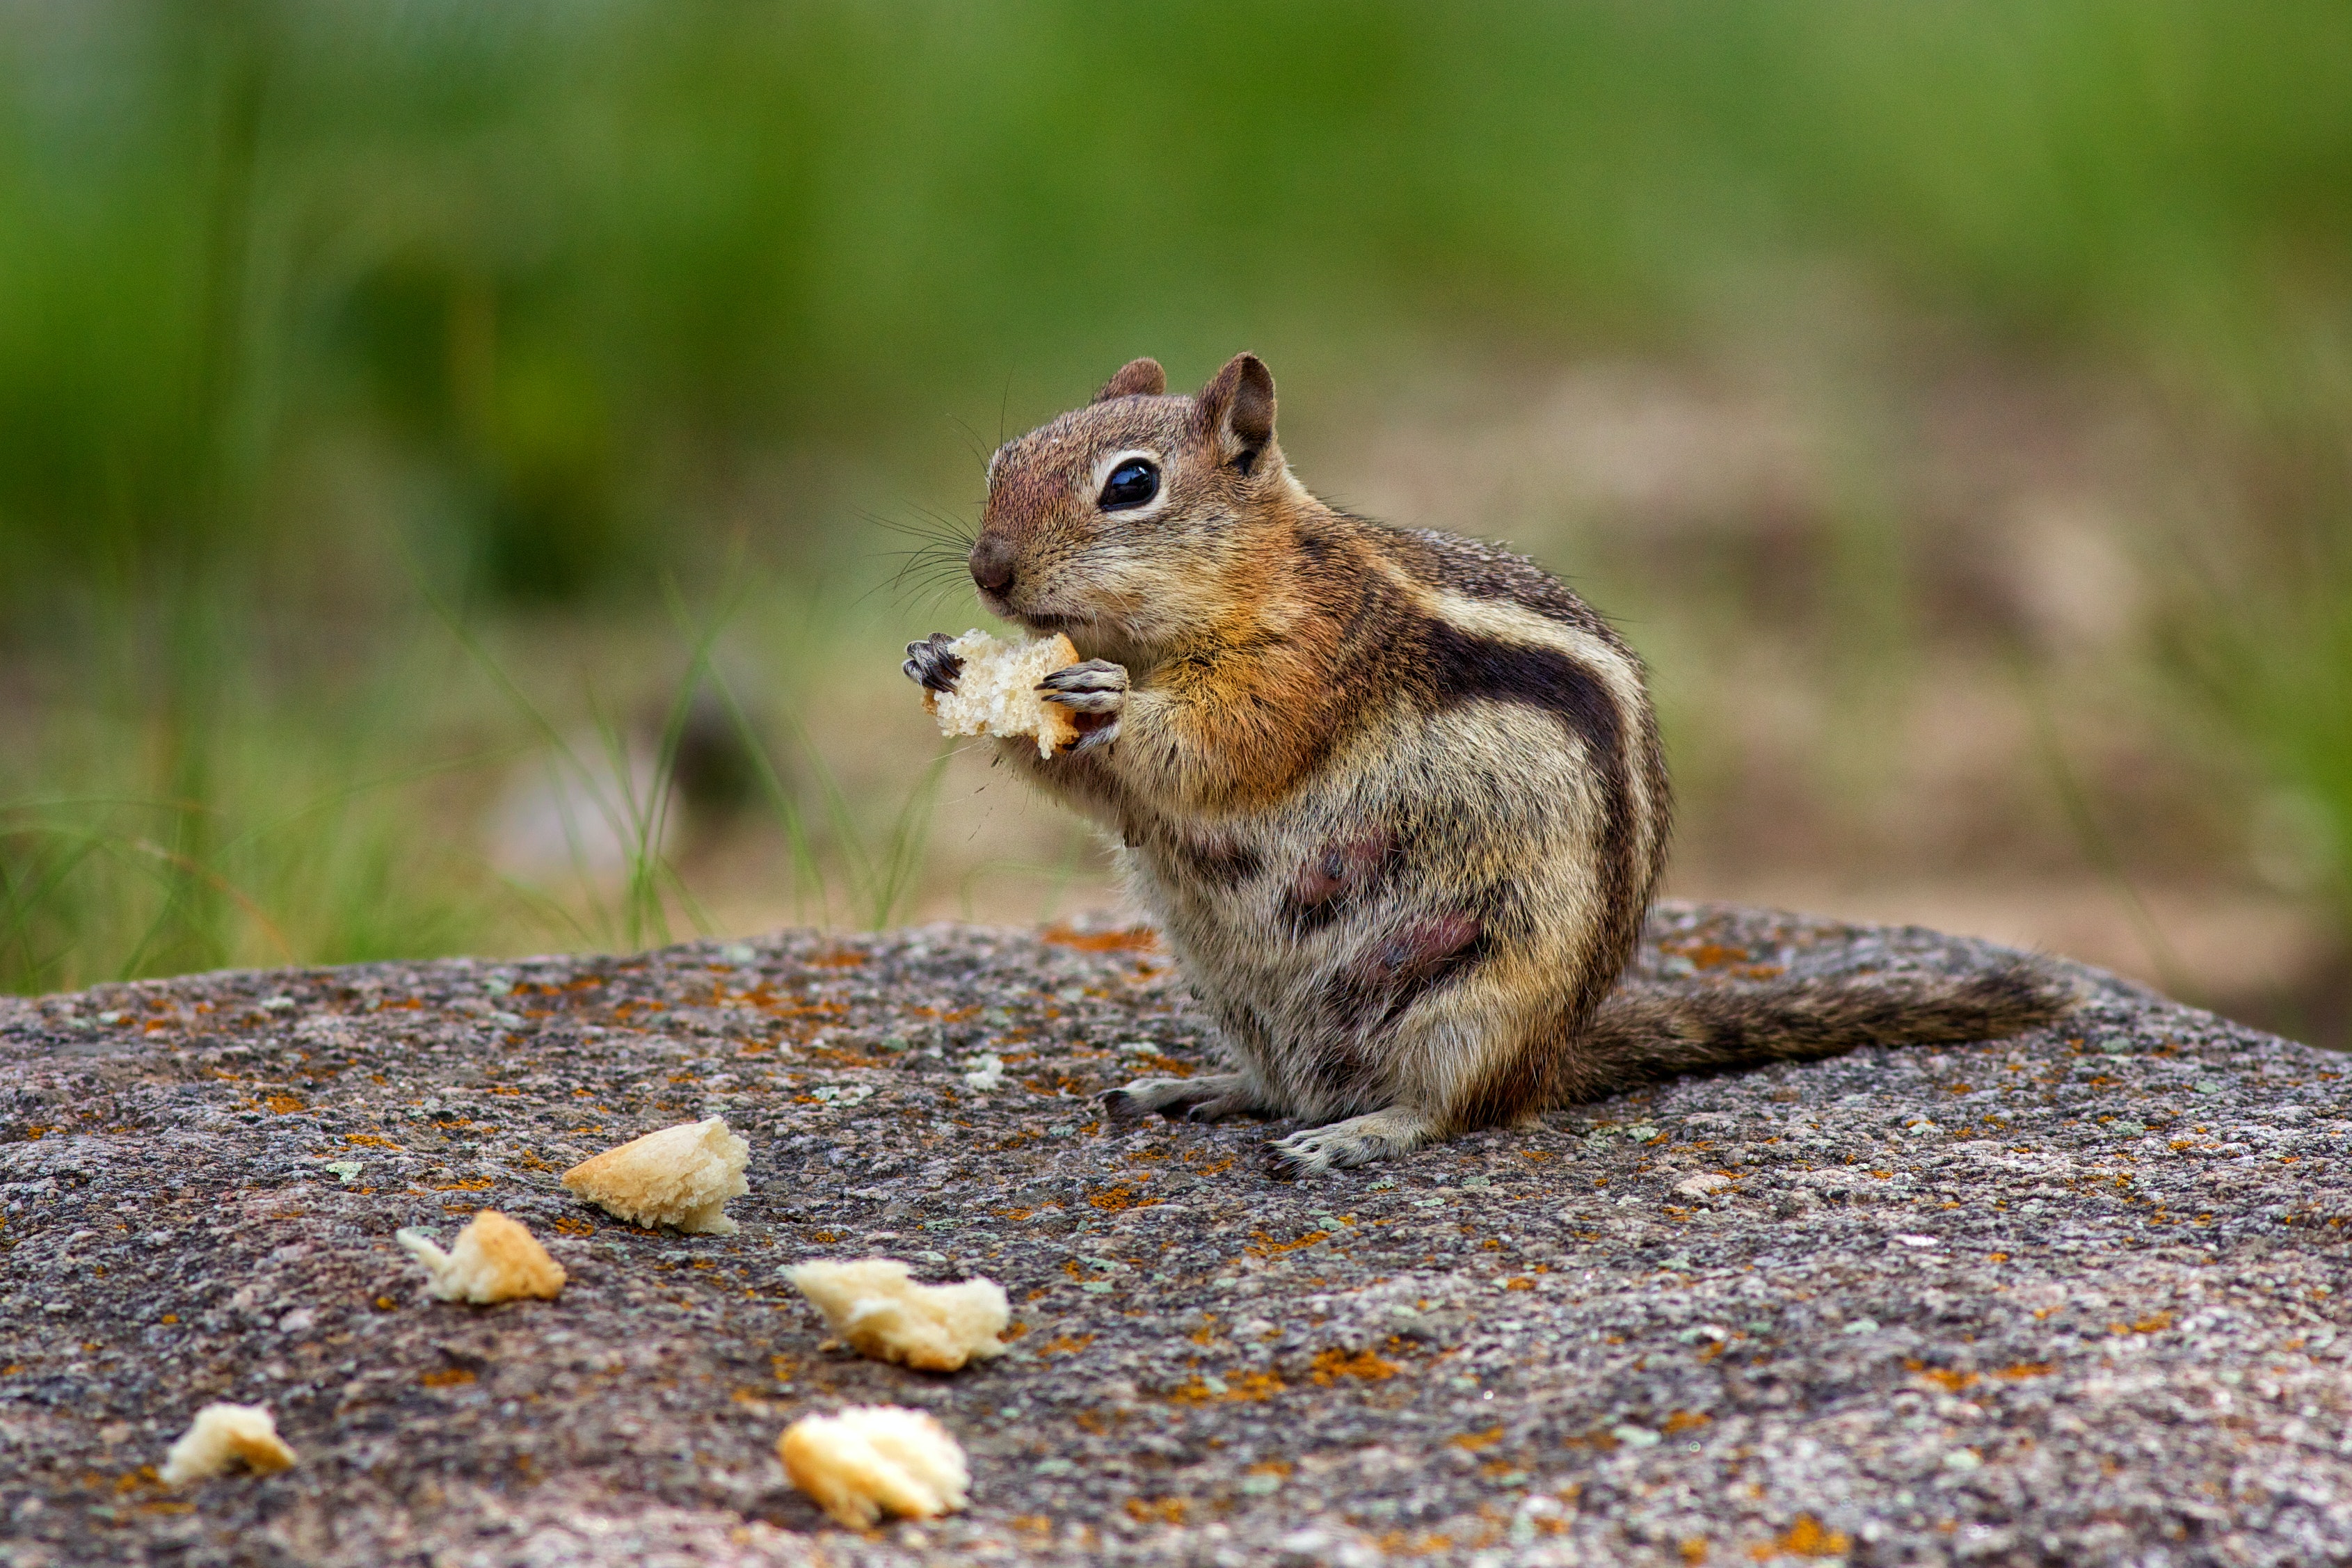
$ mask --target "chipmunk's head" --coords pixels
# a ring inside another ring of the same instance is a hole
[[[1275,439],[1276,396],[1272,374],[1254,354],[1234,357],[1197,395],[1168,395],[1162,367],[1147,357],[1123,366],[1089,404],[1002,447],[991,460],[983,525],[968,561],[988,610],[1040,632],[1065,631],[1089,658],[1164,649],[1190,628],[1223,620],[1238,574],[1247,572],[1252,539],[1278,519],[1284,501],[1303,495],[1287,472]]]

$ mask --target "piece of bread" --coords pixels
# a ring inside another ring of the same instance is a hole
[[[483,1209],[458,1233],[451,1249],[446,1252],[418,1228],[404,1228],[395,1233],[395,1242],[423,1265],[428,1274],[428,1292],[440,1300],[487,1304],[521,1298],[554,1299],[566,1282],[566,1273],[523,1225],[492,1209]]]
[[[929,1286],[911,1282],[908,1265],[894,1259],[876,1258],[848,1262],[812,1261],[783,1270],[784,1278],[822,1310],[834,1332],[863,1355],[926,1371],[955,1371],[971,1360],[995,1356],[1004,1350],[998,1338],[1009,1321],[1008,1303],[1002,1287],[982,1277],[952,1285]]]
[[[1078,732],[1069,709],[1042,700],[1035,689],[1045,675],[1079,662],[1076,650],[1066,635],[1015,640],[999,638],[974,628],[949,644],[949,650],[963,662],[952,692],[924,691],[923,700],[945,735],[1035,736],[1040,756],[1049,757],[1076,740]]]
[[[776,1448],[791,1480],[838,1522],[858,1530],[871,1526],[882,1511],[925,1520],[962,1509],[966,1502],[970,1477],[963,1450],[941,1425],[928,1414],[895,1406],[856,1406],[832,1416],[812,1415],[794,1422],[779,1438]]]
[[[566,1188],[625,1221],[648,1227],[668,1225],[689,1233],[734,1235],[739,1226],[721,1211],[725,1202],[750,1190],[744,1175],[750,1148],[746,1140],[731,1132],[720,1118],[661,1130],[595,1156],[566,1171],[561,1180]]]
[[[171,1447],[159,1477],[166,1485],[175,1487],[221,1475],[240,1459],[254,1473],[264,1474],[289,1468],[297,1462],[297,1455],[278,1436],[270,1413],[263,1406],[215,1402],[200,1410],[188,1430]]]

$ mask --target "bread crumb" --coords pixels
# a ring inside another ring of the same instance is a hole
[[[593,1157],[566,1171],[561,1180],[566,1188],[624,1220],[651,1228],[667,1224],[688,1233],[735,1235],[739,1226],[721,1212],[726,1200],[750,1191],[744,1175],[749,1152],[748,1141],[731,1132],[719,1117],[653,1132]]]
[[[566,1273],[523,1225],[492,1209],[482,1209],[457,1235],[450,1250],[445,1251],[418,1228],[404,1228],[395,1233],[395,1242],[423,1265],[428,1276],[428,1292],[440,1300],[487,1304],[521,1298],[554,1299],[566,1282]]]
[[[1027,639],[1003,639],[973,628],[950,644],[948,650],[963,662],[952,692],[924,691],[924,702],[945,735],[1035,736],[1040,756],[1048,758],[1077,738],[1078,731],[1069,709],[1041,700],[1036,686],[1048,674],[1078,662],[1077,651],[1066,635]]]
[[[221,1475],[239,1459],[254,1473],[264,1474],[289,1468],[297,1462],[297,1454],[278,1436],[270,1412],[264,1406],[215,1402],[200,1410],[187,1432],[173,1444],[159,1477],[166,1485],[175,1487]]]
[[[783,1277],[821,1310],[834,1332],[866,1356],[927,1371],[955,1371],[971,1360],[995,1356],[1003,1351],[999,1336],[1009,1322],[1009,1307],[1003,1288],[982,1277],[952,1285],[928,1286],[911,1282],[908,1263],[878,1257],[851,1262],[812,1261],[783,1270]]]
[[[970,1478],[963,1450],[941,1425],[928,1414],[895,1406],[856,1406],[831,1416],[811,1415],[795,1422],[778,1438],[777,1450],[791,1480],[838,1522],[857,1530],[871,1526],[882,1511],[925,1520],[964,1508]]]

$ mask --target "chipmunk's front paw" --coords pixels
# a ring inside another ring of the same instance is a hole
[[[1123,666],[1101,659],[1090,659],[1061,668],[1045,676],[1036,688],[1043,700],[1055,702],[1079,713],[1116,713],[1124,706],[1129,684],[1129,673]]]
[[[1068,709],[1079,737],[1072,750],[1082,752],[1109,743],[1117,738],[1129,685],[1129,672],[1120,665],[1093,658],[1048,674],[1036,689],[1041,700]]]
[[[908,658],[902,663],[902,672],[928,691],[952,692],[963,670],[963,659],[947,649],[955,639],[944,633],[934,633],[927,639],[907,645]]]

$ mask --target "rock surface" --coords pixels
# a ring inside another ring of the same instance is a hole
[[[0,1005],[0,1563],[619,1563],[1004,1562],[1708,1563],[2308,1563],[2352,1560],[2352,1336],[2340,1331],[2347,1193],[2333,1164],[2351,1133],[2339,1061],[2085,973],[2088,1005],[2061,1028],[1981,1047],[1895,1050],[1663,1086],[1369,1168],[1288,1185],[1263,1173],[1264,1125],[1104,1127],[1085,1096],[1132,1076],[1206,1066],[1208,1033],[1147,935],[926,928],[859,940],[802,934],[616,958],[216,974]],[[1004,1284],[1020,1330],[1009,1354],[943,1378],[854,1359],[776,1277],[795,1260],[878,1253]],[[931,1410],[970,1450],[973,1508],[935,1523],[844,1532],[786,1486],[772,1445],[793,1416],[870,1401]],[[571,1201],[555,1179],[572,1162],[650,1129],[716,1113],[752,1139],[751,1186],[729,1238],[641,1232]],[[1714,908],[1665,907],[1653,919],[1645,971],[1707,976],[1983,963],[1979,943]],[[562,1299],[479,1309],[433,1302],[391,1237],[406,1224],[455,1227],[483,1205],[527,1222],[571,1274]],[[166,1492],[152,1469],[198,1407],[217,1399],[268,1405],[300,1464]]]

